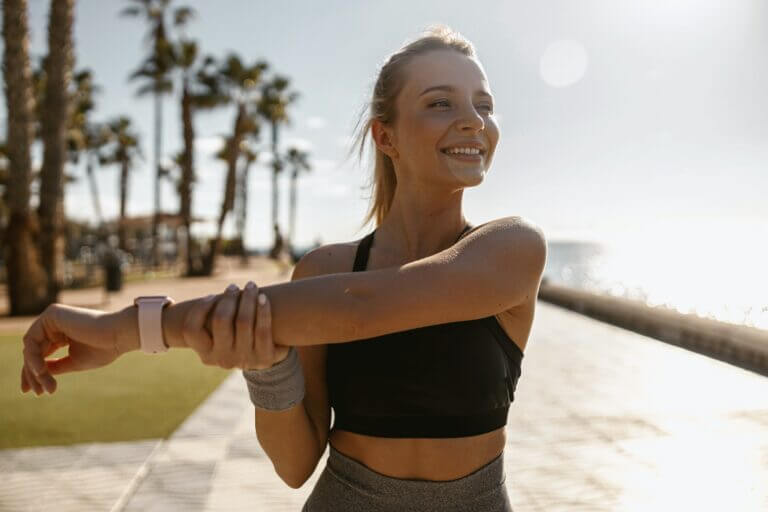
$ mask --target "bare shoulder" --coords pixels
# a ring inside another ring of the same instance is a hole
[[[476,226],[469,231],[466,237],[473,233],[485,235],[489,235],[500,242],[512,240],[508,237],[514,237],[513,240],[518,243],[523,242],[546,247],[546,240],[542,228],[531,220],[521,216],[509,216],[492,220]]]
[[[547,253],[547,245],[545,236],[542,228],[532,221],[520,216],[510,216],[489,221],[474,227],[463,236],[460,241],[466,244],[463,248],[473,251],[481,251],[480,258],[498,258],[509,263],[513,262],[517,265],[529,263],[532,270],[542,272],[546,261]]]
[[[352,262],[359,240],[349,242],[345,242],[333,243],[319,246],[305,253],[295,265],[292,280],[328,274],[352,271]]]
[[[501,254],[510,254],[505,251],[515,246],[519,249],[521,244],[531,250],[516,251],[519,265],[520,254],[528,254],[526,258],[533,262],[530,268],[531,273],[537,274],[532,281],[536,286],[536,291],[530,294],[529,299],[495,315],[496,319],[507,334],[519,347],[521,351],[525,351],[535,314],[535,309],[540,281],[547,255],[546,239],[543,230],[535,222],[520,216],[512,216],[493,220],[478,226],[469,231],[467,236],[474,231],[482,231],[478,236],[487,236],[494,242],[486,246],[488,250]],[[498,252],[494,248],[499,248]]]

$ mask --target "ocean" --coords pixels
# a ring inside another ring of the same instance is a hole
[[[768,330],[768,240],[761,238],[746,238],[725,242],[716,236],[702,239],[681,239],[671,243],[607,243],[564,241],[549,241],[547,263],[543,275],[547,281],[594,292],[636,300],[651,306],[664,307],[706,318]]]

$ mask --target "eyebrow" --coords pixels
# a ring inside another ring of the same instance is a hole
[[[451,92],[455,92],[455,88],[449,85],[437,85],[429,87],[420,93],[419,96],[420,97],[429,92],[436,90],[443,90]],[[486,96],[492,99],[492,95],[485,91],[481,89],[476,91],[476,94]]]

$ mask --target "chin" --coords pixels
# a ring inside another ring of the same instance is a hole
[[[463,185],[466,187],[476,186],[483,183],[487,171],[485,169],[481,170],[473,170],[465,172],[453,172],[454,177]]]

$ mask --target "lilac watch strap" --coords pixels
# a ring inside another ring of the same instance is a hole
[[[138,318],[139,334],[141,350],[147,353],[153,354],[167,351],[169,347],[164,342],[162,330],[162,311],[165,306],[174,300],[167,296],[141,296],[134,299],[134,304],[138,306]]]

